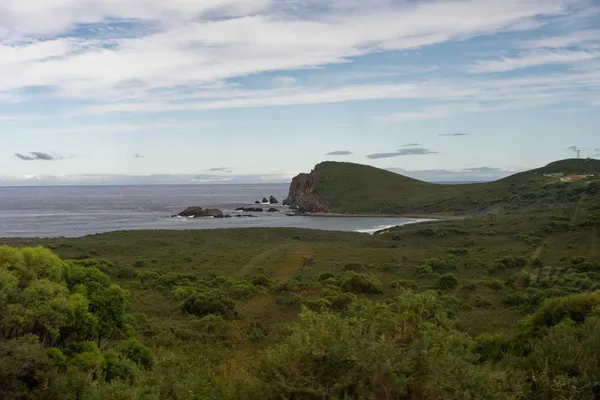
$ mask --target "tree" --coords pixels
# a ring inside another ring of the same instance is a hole
[[[441,275],[436,281],[435,285],[437,289],[444,290],[452,290],[457,286],[459,282],[457,277],[453,274],[452,273],[448,273],[448,274]]]

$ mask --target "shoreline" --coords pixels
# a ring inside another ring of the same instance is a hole
[[[313,213],[311,214],[299,214],[296,216],[305,217],[323,217],[346,218],[394,218],[417,219],[423,219],[435,221],[440,220],[460,220],[466,217],[452,216],[430,215],[425,215],[409,214],[405,215],[385,214],[354,214],[332,213]]]

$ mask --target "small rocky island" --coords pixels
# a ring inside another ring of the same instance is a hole
[[[219,218],[229,218],[232,216],[224,214],[221,210],[217,209],[207,208],[206,209],[199,206],[192,206],[187,208],[183,211],[178,214],[172,216],[175,217],[179,216],[181,217],[204,218],[208,217]]]
[[[277,204],[279,203],[277,199],[272,195],[271,194],[268,200],[266,197],[263,197],[262,202],[257,200],[256,202],[255,200],[255,204]]]

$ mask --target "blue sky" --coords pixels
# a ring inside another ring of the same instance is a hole
[[[3,0],[0,5],[0,77],[0,184],[40,184],[138,182],[282,182],[326,159],[370,164],[427,180],[469,180],[492,179],[575,155],[572,145],[586,157],[600,157],[600,2],[589,0],[370,0],[212,0],[208,1],[164,0]]]

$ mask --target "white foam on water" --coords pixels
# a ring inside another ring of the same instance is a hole
[[[364,233],[373,234],[378,231],[385,229],[388,229],[399,225],[397,224],[393,224],[391,225],[379,225],[375,227],[366,229],[362,229],[354,230],[354,232]]]

